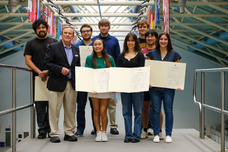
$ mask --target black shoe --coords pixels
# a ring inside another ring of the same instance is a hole
[[[125,138],[124,141],[126,143],[130,143],[132,140],[133,139]]]
[[[91,132],[91,135],[96,135],[96,130],[94,128]]]
[[[55,137],[50,137],[50,142],[55,143],[59,143],[60,142],[60,138],[57,136],[53,136]]]
[[[135,138],[134,139],[133,138],[131,142],[133,143],[137,143],[141,141],[140,140]]]
[[[77,137],[75,135],[69,136],[70,135],[65,135],[64,140],[67,141],[77,141]]]
[[[40,133],[37,138],[40,139],[45,139],[46,137],[46,133]]]
[[[118,128],[111,128],[110,131],[110,133],[114,135],[118,135],[119,133],[117,129]]]

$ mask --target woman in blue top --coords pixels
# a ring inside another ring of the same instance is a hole
[[[88,96],[91,97],[92,100],[94,113],[93,112],[94,123],[97,131],[97,135],[95,139],[95,141],[108,141],[106,133],[106,130],[108,122],[107,112],[107,108],[109,101],[112,96],[112,93],[98,93],[94,91],[95,92],[89,93],[88,92]],[[103,40],[99,39],[95,39],[93,43],[93,51],[92,55],[87,56],[86,60],[85,67],[94,68],[94,69],[101,68],[115,67],[116,66],[113,58],[107,54]],[[102,126],[102,132],[101,129],[101,124]],[[101,119],[101,123],[100,121]]]
[[[125,128],[125,138],[124,142],[127,143],[129,142],[136,143],[140,141],[141,129],[142,117],[143,97],[143,92],[137,92],[133,93],[121,93],[122,104],[122,108],[124,120]],[[118,67],[129,67],[127,68],[136,67],[144,67],[145,61],[145,60],[144,56],[140,51],[139,43],[135,34],[131,33],[129,33],[125,38],[124,45],[124,49],[121,55],[119,56],[118,61]],[[133,107],[135,119],[134,117],[134,130],[132,134],[132,108]]]
[[[164,109],[165,113],[165,127],[166,135],[165,142],[169,143],[172,142],[172,138],[171,138],[173,126],[173,103],[175,91],[174,89],[160,88],[156,87],[152,87],[151,89],[150,87],[151,104],[153,108],[153,121],[154,137],[153,142],[157,142],[156,143],[160,142],[159,136],[160,126],[160,118],[161,106],[163,100]],[[147,57],[151,59],[152,60],[158,60],[163,61],[178,62],[182,58],[181,57],[177,52],[173,50],[169,34],[165,32],[164,32],[160,34],[159,34],[158,38],[156,41],[156,49],[152,50],[148,53],[147,52]],[[182,89],[178,89],[176,90],[180,90]]]

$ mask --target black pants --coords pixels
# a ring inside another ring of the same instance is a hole
[[[39,135],[41,133],[49,133],[50,131],[49,121],[48,106],[48,101],[35,101],[35,107],[37,115],[37,121]]]

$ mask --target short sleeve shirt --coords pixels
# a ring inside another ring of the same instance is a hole
[[[166,55],[163,60],[162,60],[160,50],[154,49],[155,50],[151,50],[149,53],[145,54],[152,60],[157,60],[163,61],[176,62],[176,61],[181,59],[181,56],[177,52],[173,50],[174,51],[168,51]]]
[[[38,68],[41,70],[46,70],[46,69],[43,62],[44,62],[44,58],[46,51],[48,47],[51,43],[57,42],[58,41],[52,38],[47,37],[46,39],[40,39],[36,38],[27,42],[24,53],[24,57],[26,55],[30,55],[32,57],[32,61],[36,66]],[[39,75],[38,74],[34,72],[35,75]]]

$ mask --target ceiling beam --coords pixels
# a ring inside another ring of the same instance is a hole
[[[225,62],[227,62],[227,59],[221,57],[210,53],[209,52],[202,49],[196,48],[198,47],[193,46],[190,44],[184,42],[176,39],[174,38],[171,39],[185,46],[187,46],[201,52],[212,57],[216,58]]]
[[[185,7],[185,10],[187,13],[188,14],[199,21],[203,22],[207,24],[218,28],[219,29],[221,29],[225,31],[228,31],[228,28],[222,26],[217,23],[215,23],[201,17],[196,17],[195,14],[192,13],[189,9]]]
[[[123,5],[141,5],[142,3],[142,1],[100,1],[100,5],[103,6],[110,5],[114,6]],[[54,1],[55,5],[62,5],[60,6],[69,5],[97,5],[97,2],[95,1]],[[193,5],[201,5],[205,6],[212,5],[227,5],[227,2],[225,1],[212,2],[208,1],[186,1],[186,5],[188,6]],[[177,1],[175,2],[170,2],[170,5],[173,6],[178,6],[178,2]],[[150,5],[155,4],[153,3],[155,2],[151,1],[146,4],[146,5]],[[49,3],[45,0],[42,2],[46,5],[49,5]],[[0,4],[3,3],[5,2],[0,2]],[[5,4],[7,4],[6,2]]]
[[[217,5],[208,5],[211,7],[225,13],[228,14],[228,9]],[[228,5],[228,1],[227,4],[225,5]]]
[[[100,1],[100,6],[105,6],[109,5],[114,6],[125,5],[129,5],[133,6],[137,5],[141,5],[143,1]],[[54,1],[54,4],[57,5],[65,6],[70,5],[89,5],[89,6],[93,5],[97,5],[97,1]],[[155,2],[151,1],[145,4],[146,5],[153,5],[154,3]],[[43,4],[46,5],[50,5],[50,3],[49,3],[45,0],[43,0]]]
[[[224,62],[215,57],[218,61],[219,63],[220,61],[221,65],[226,66],[226,64],[224,64]],[[208,48],[205,49],[212,54],[214,54],[214,52]]]
[[[185,27],[185,28],[195,32],[198,33],[199,33],[205,36],[213,39],[222,43],[227,44],[227,41],[221,39],[212,35],[208,34],[204,32],[201,31],[203,30],[199,30],[186,25],[182,25],[180,21],[176,18],[172,18],[178,23],[180,23],[181,26]]]
[[[18,36],[2,42],[1,41],[0,46],[1,46],[12,41],[16,40],[29,34],[31,34],[31,31],[29,31],[23,34],[21,34]]]
[[[98,17],[101,15],[98,13],[61,13],[66,17]],[[137,17],[138,15],[138,13],[102,13],[100,14],[104,17]],[[227,14],[194,14],[194,16],[199,17],[227,17]],[[172,13],[171,15],[170,13],[171,17],[193,17],[187,14]],[[148,15],[145,13],[141,16],[145,17]],[[56,17],[60,17],[60,15],[59,14],[55,14]],[[9,13],[10,16],[13,16],[13,14]],[[17,15],[15,14],[15,16],[19,16]],[[19,14],[23,15],[22,13]]]
[[[173,34],[177,34],[178,35],[186,38],[194,42],[200,43],[201,44],[209,48],[219,52],[223,54],[228,55],[228,52],[225,52],[225,50],[222,50],[218,48],[213,45],[210,45],[202,41],[196,40],[196,39],[183,34],[177,31],[174,30],[170,32],[173,32]],[[172,35],[171,36],[172,38]]]
[[[97,25],[98,25],[98,21],[94,21],[93,19],[93,22],[78,22],[72,21],[71,24],[73,25],[80,26],[84,24]],[[27,23],[21,22],[1,22],[0,25],[4,25],[2,26],[9,25],[19,25],[23,23],[25,25],[30,25],[33,23],[29,22]],[[184,22],[186,23],[181,22],[181,24],[185,25],[194,26],[204,26],[208,24],[206,24],[201,22],[197,22],[193,23],[195,22],[188,23]],[[132,22],[126,22],[122,23],[124,22],[118,23],[119,22],[113,23],[115,22],[111,22],[111,25],[117,25],[126,26],[130,26],[134,23]],[[169,24],[172,26],[176,26],[180,25],[180,23],[172,22]],[[217,23],[216,24],[222,25],[224,26],[228,24],[226,23]],[[62,23],[65,24],[67,23]]]
[[[14,26],[0,32],[0,35],[2,35],[8,32],[18,28],[24,25],[22,22],[21,24],[17,25]],[[24,23],[28,22],[28,20],[27,18],[24,22]]]
[[[0,51],[0,55],[14,49],[21,46],[25,44],[27,42],[22,42],[24,43],[21,43],[9,48],[2,51]]]
[[[172,43],[173,46],[185,51],[199,57],[205,60],[213,63],[217,65],[222,66],[221,64],[215,61],[203,56],[188,50],[188,49],[182,47],[174,43]]]
[[[61,13],[66,17],[98,17],[101,16],[97,13]],[[138,13],[107,13],[102,13],[102,16],[107,17],[137,17],[138,15]],[[29,15],[26,13],[1,13],[2,16],[13,17],[26,17]],[[194,14],[195,17],[227,17],[227,14]],[[187,14],[172,13],[171,16],[172,17],[193,17]],[[54,14],[56,17],[60,17],[60,15],[56,13]],[[142,14],[142,17],[146,17],[147,16],[145,12],[143,16]]]

